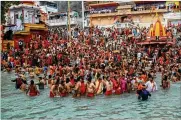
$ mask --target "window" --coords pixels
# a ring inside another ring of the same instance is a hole
[[[15,13],[14,16],[14,24],[16,24],[18,18],[18,14],[16,10],[14,13]]]
[[[15,14],[15,19],[18,19],[18,14]]]
[[[53,7],[53,8],[57,9],[57,4],[55,3],[47,2],[47,6],[49,7]]]

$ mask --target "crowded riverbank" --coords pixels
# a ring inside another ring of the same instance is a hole
[[[93,97],[100,94],[105,94],[107,97],[113,94],[120,95],[124,93],[136,92],[139,97],[144,89],[149,92],[156,92],[159,84],[160,85],[165,89],[170,88],[170,81],[175,82],[180,81],[180,74],[181,70],[180,57],[181,51],[179,46],[166,44],[163,48],[159,45],[155,46],[150,45],[148,46],[136,45],[136,37],[146,38],[140,33],[146,31],[146,28],[139,32],[134,28],[117,29],[113,28],[104,29],[94,28],[90,28],[88,33],[80,29],[68,40],[66,36],[50,33],[48,39],[41,36],[37,37],[35,41],[33,40],[25,45],[20,47],[20,49],[10,49],[9,51],[2,54],[2,66],[3,70],[10,72],[14,69],[16,74],[16,79],[12,80],[15,84],[16,89],[20,89],[30,96],[35,96],[40,94],[39,89],[49,88],[50,90],[49,97],[54,97],[58,96],[63,97],[70,95],[74,97],[80,97],[82,96]],[[159,83],[154,82],[156,73],[161,73],[162,75]],[[120,43],[119,49],[113,45],[110,47],[107,43],[111,41],[117,41],[116,45]],[[169,28],[168,32],[168,39],[173,38],[172,32]],[[128,38],[132,33],[134,36]],[[118,37],[120,33],[123,37]],[[35,83],[36,79],[40,82]],[[28,82],[27,78],[31,78]]]

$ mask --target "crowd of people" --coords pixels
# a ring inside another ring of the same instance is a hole
[[[157,84],[160,84],[163,89],[170,88],[170,81],[175,82],[180,81],[181,77],[181,66],[180,61],[181,51],[180,47],[178,47],[167,45],[163,46],[155,45],[142,46],[136,44],[138,38],[147,33],[146,29],[128,28],[121,29],[109,28],[101,29],[96,27],[82,30],[78,28],[73,30],[71,36],[67,37],[66,30],[62,30],[59,34],[49,33],[48,38],[42,36],[37,38],[24,46],[23,50],[16,49],[12,49],[7,52],[2,52],[1,63],[2,69],[11,72],[13,69],[17,75],[16,79],[11,81],[16,82],[16,88],[20,89],[30,96],[35,96],[41,94],[40,89],[50,89],[49,97],[54,97],[59,96],[64,97],[70,95],[74,97],[79,97],[83,96],[92,97],[96,95],[104,94],[107,96],[114,94],[119,95],[124,93],[128,93],[136,91],[137,95],[145,101],[151,94],[149,93],[157,90],[158,86]],[[155,82],[156,75],[159,71],[162,75],[162,78],[160,79],[160,83]],[[116,45],[119,44],[119,47],[111,46],[107,45],[112,41],[116,41]]]

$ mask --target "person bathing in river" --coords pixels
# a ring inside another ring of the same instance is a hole
[[[39,89],[44,89],[44,87],[46,84],[46,82],[41,78],[43,77],[39,77],[39,83],[35,84],[39,86]]]
[[[58,91],[59,85],[59,80],[57,80],[56,83],[51,86],[50,91],[49,97],[52,98],[59,95],[58,93],[60,92],[58,92],[59,90]]]
[[[18,89],[20,89],[22,84],[23,84],[24,81],[21,75],[19,75],[17,76],[19,77],[14,80],[10,80],[13,82],[17,82],[15,84],[15,88]]]
[[[103,82],[101,78],[100,79],[100,75],[99,78],[95,81],[96,91],[96,95],[102,94],[103,92]]]
[[[150,77],[148,82],[146,82],[145,87],[146,85],[146,90],[150,92],[158,91],[157,90],[157,85],[155,81],[154,81],[152,77]]]
[[[141,79],[138,83],[137,88],[137,92],[136,92],[138,96],[141,94],[143,87],[143,86]]]
[[[48,85],[50,89],[51,87],[54,83],[54,81],[51,74],[50,76],[49,74]]]
[[[30,84],[26,93],[27,95],[29,92],[29,96],[35,96],[39,95],[39,91],[37,89],[36,84],[35,86],[33,79],[32,81],[31,79]]]
[[[94,97],[94,95],[96,91],[96,87],[92,81],[91,83],[92,78],[90,77],[88,77],[87,84],[87,97]]]
[[[75,86],[73,96],[74,97],[80,97],[81,96],[80,89],[81,84],[80,79],[80,78],[79,76],[76,80],[75,78],[75,82],[74,80],[75,84],[74,82]]]
[[[162,78],[162,82],[161,86],[163,89],[170,88],[170,83],[168,79],[168,77],[165,73],[165,76],[164,74]]]
[[[81,96],[84,96],[86,93],[86,87],[87,85],[84,80],[82,76],[80,79],[80,92]]]
[[[105,83],[106,89],[105,95],[107,96],[112,95],[113,89],[113,85],[112,81],[108,78]]]
[[[126,79],[125,77],[121,77],[120,80],[121,89],[123,93],[126,92],[126,87],[127,85],[126,82],[127,84]]]
[[[150,92],[146,90],[145,85],[143,85],[143,88],[138,97],[138,99],[142,99],[143,101],[148,99],[149,98],[147,97],[152,95],[149,93]]]
[[[61,97],[66,97],[68,94],[68,90],[66,84],[66,82],[62,80],[60,84],[59,85],[59,92]]]

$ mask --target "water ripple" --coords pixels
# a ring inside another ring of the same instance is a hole
[[[134,93],[127,94],[127,93],[123,94],[119,96],[113,96],[107,97],[103,95],[97,96],[93,99],[81,98],[76,99],[69,96],[65,98],[58,98],[52,99],[48,97],[49,89],[44,89],[46,90],[41,91],[40,96],[36,97],[31,97],[24,95],[21,91],[14,89],[14,83],[11,82],[11,74],[6,73],[2,73],[2,86],[1,90],[2,94],[1,103],[2,119],[23,119],[21,120],[28,119],[53,119],[57,120],[61,119],[68,120],[91,120],[89,119],[101,120],[110,119],[115,120],[128,119],[128,120],[132,119],[136,120],[145,119],[149,120],[154,119],[158,120],[162,119],[175,120],[181,118],[181,91],[180,85],[181,87],[181,82],[172,84],[170,90],[163,90],[159,88],[159,91],[152,93],[151,98],[147,101],[139,101]]]

